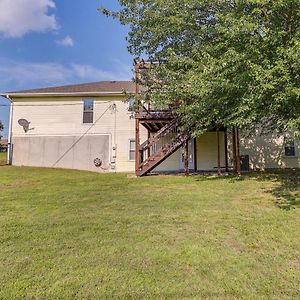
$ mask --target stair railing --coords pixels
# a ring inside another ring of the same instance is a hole
[[[156,151],[144,160],[141,160],[139,167],[141,173],[139,174],[143,175],[147,173],[152,170],[156,166],[163,161],[183,145],[183,143],[189,139],[190,135],[183,133],[177,133],[174,137],[170,139],[159,147],[157,147]]]
[[[178,133],[178,121],[174,119],[163,127],[156,133],[142,144],[141,143],[139,151],[140,159],[140,163],[142,164],[145,160],[154,155],[157,151],[159,149],[166,143],[174,136]]]

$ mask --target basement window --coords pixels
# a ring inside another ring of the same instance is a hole
[[[94,99],[84,99],[83,102],[83,123],[86,124],[92,124],[94,121]]]
[[[284,152],[286,157],[295,157],[296,155],[296,153],[295,140],[291,138],[285,138],[284,143]]]
[[[135,159],[136,148],[136,144],[134,139],[130,139],[129,142],[129,153],[128,157],[129,161],[134,161]]]

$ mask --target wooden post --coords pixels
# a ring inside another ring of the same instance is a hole
[[[151,150],[149,146],[147,152],[148,157],[147,157],[148,159],[151,155]],[[148,131],[148,141],[151,137],[151,133],[150,130],[146,130]]]
[[[139,167],[141,162],[140,161],[140,151],[139,138],[140,140],[139,133],[139,119],[136,119],[136,123],[135,130],[136,131],[135,140],[136,149],[135,154],[135,165],[136,175],[139,176]]]
[[[229,171],[228,160],[228,139],[227,128],[225,128],[224,133],[224,141],[225,157],[225,169],[227,173]]]
[[[140,151],[140,127],[139,120],[137,117],[135,120],[135,143],[136,147],[135,156],[135,165],[136,175],[139,176],[139,171],[140,173],[139,167],[141,162]],[[136,78],[135,89],[136,113],[138,113],[140,109],[138,94],[139,96],[139,86],[137,81],[139,78],[139,65],[138,63],[135,67],[135,80]]]
[[[233,169],[235,175],[237,172],[237,160],[236,149],[237,151],[236,142],[236,132],[234,127],[232,130],[232,147]]]
[[[188,175],[189,173],[189,153],[188,149],[189,147],[189,143],[187,139],[184,144],[184,161],[185,175]]]
[[[241,169],[240,152],[240,143],[239,130],[240,129],[236,128],[236,135],[235,133],[236,139],[236,148],[237,164],[237,169],[236,171],[239,176],[241,173]]]
[[[220,140],[219,127],[216,132],[217,134],[217,171],[219,177],[221,174],[221,164],[220,149]]]
[[[194,146],[193,144],[194,148],[194,172],[197,172],[197,140],[198,139],[194,138]]]

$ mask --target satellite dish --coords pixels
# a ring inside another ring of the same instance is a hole
[[[100,167],[102,166],[102,160],[99,158],[95,158],[94,161],[94,165],[99,168]]]
[[[25,126],[29,126],[30,122],[29,122],[25,119],[19,119],[18,122],[19,125],[23,127]]]
[[[18,122],[19,125],[23,127],[25,133],[29,131],[29,128],[30,122],[29,122],[25,119],[19,119]]]

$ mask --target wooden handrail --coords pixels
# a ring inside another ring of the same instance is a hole
[[[190,135],[188,134],[181,133],[171,140],[171,141],[164,145],[153,154],[144,161],[139,164],[139,176],[143,176],[148,173],[152,170],[163,161],[167,158],[178,149],[182,146],[184,142],[190,138]]]
[[[174,115],[172,111],[168,110],[152,110],[148,111],[147,109],[145,110],[137,111],[135,115],[136,118],[141,119],[163,119],[161,118],[169,119],[173,119],[174,117]]]
[[[164,136],[168,133],[171,128],[176,128],[174,127],[178,126],[178,121],[175,119],[163,127],[152,137],[140,145],[140,151],[143,151],[148,149],[149,148],[163,136]]]

